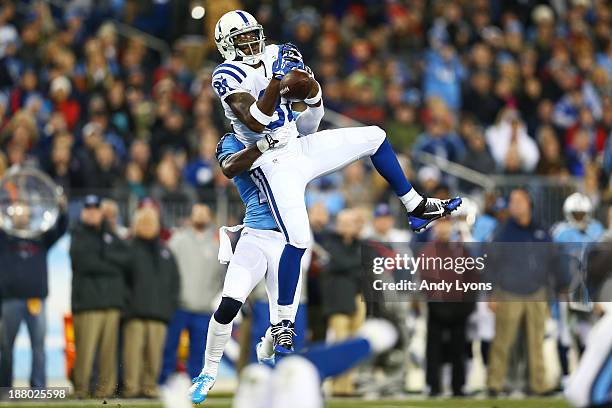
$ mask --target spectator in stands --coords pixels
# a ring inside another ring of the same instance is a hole
[[[385,243],[408,243],[411,239],[411,235],[408,231],[395,228],[395,217],[393,214],[389,205],[385,203],[378,203],[375,208],[371,225],[367,226],[362,233],[362,238]]]
[[[453,396],[458,397],[465,395],[463,388],[466,382],[467,340],[467,321],[474,308],[474,304],[469,295],[453,290],[447,292],[435,290],[427,293],[428,302],[426,360],[426,378],[430,396],[438,396],[442,393],[441,374],[442,363],[448,359],[452,364],[452,388]],[[438,257],[443,259],[464,258],[469,256],[468,250],[459,243],[451,245],[453,233],[453,222],[447,218],[433,226],[432,237],[432,242],[426,245],[422,252],[425,259],[434,259]],[[464,282],[475,281],[469,272],[459,275],[453,271],[442,268],[429,269],[425,267],[420,273],[420,280],[431,283],[445,281],[459,281]],[[448,353],[443,352],[448,349]]]
[[[72,154],[72,136],[68,133],[61,133],[54,137],[49,159],[47,166],[47,171],[56,184],[60,185],[68,195],[72,187],[79,187],[80,179],[78,172],[78,163],[74,158]]]
[[[492,79],[490,73],[485,70],[481,70],[472,74],[469,83],[469,87],[464,98],[463,110],[474,114],[480,123],[484,125],[492,125],[495,120],[497,113],[501,107],[499,102],[494,96],[492,92]],[[481,53],[490,53],[489,49],[483,44],[476,44],[473,49],[472,54],[478,55]]]
[[[357,161],[347,166],[343,171],[344,181],[342,188],[343,199],[345,207],[351,207],[359,205],[369,205],[373,202],[373,197],[371,185],[368,174],[366,172],[364,164],[362,161]]]
[[[125,200],[135,198],[138,202],[148,196],[148,190],[145,184],[144,175],[140,166],[134,161],[127,162],[125,169],[125,176],[124,180],[120,181],[115,194],[122,199]]]
[[[423,85],[423,89],[425,98],[436,97],[441,97],[451,110],[458,111],[461,106],[461,84],[465,75],[465,70],[453,46],[449,44],[440,44],[439,46],[429,51],[426,55]]]
[[[603,151],[606,138],[606,131],[600,124],[596,123],[592,112],[586,107],[581,107],[579,114],[579,120],[565,132],[565,145],[570,147],[573,143],[575,138],[580,131],[584,132],[588,135],[589,149],[596,153],[600,153]]]
[[[421,127],[417,120],[417,113],[415,107],[406,103],[402,103],[393,109],[393,117],[385,122],[384,126],[388,139],[395,149],[404,153],[408,153],[418,136],[422,131]]]
[[[20,110],[14,114],[9,122],[0,136],[0,142],[9,149],[12,148],[16,148],[26,154],[34,148],[39,138],[39,133],[37,128],[35,119],[31,113],[24,110]]]
[[[516,110],[512,109],[507,109],[502,112],[496,125],[489,127],[486,131],[486,140],[490,150],[499,170],[504,173],[512,174],[521,173],[529,173],[533,171],[537,165],[540,155],[536,144],[530,136],[526,133],[526,129],[521,121]]]
[[[100,208],[103,214],[104,220],[109,230],[119,238],[124,240],[128,238],[129,234],[128,228],[121,224],[119,217],[120,217],[118,204],[115,200],[107,199],[101,200]]]
[[[328,318],[328,341],[335,342],[348,338],[358,330],[365,318],[365,304],[361,294],[360,281],[360,244],[358,239],[359,229],[354,210],[342,210],[336,217],[336,231],[322,240],[321,245],[329,254],[329,261],[325,268],[321,277],[322,296],[324,313]],[[352,375],[348,374],[334,380],[332,389],[335,396],[348,396],[354,394],[354,387]]]
[[[94,361],[97,354],[97,382],[94,394],[97,398],[107,398],[114,395],[117,383],[117,353],[120,313],[125,305],[126,296],[124,270],[129,259],[125,244],[110,230],[104,219],[104,215],[100,208],[99,196],[89,195],[85,197],[79,224],[72,230],[71,239],[70,255],[72,266],[72,307],[76,357],[72,374],[75,396],[79,398],[89,397],[90,384]]]
[[[453,161],[461,161],[465,152],[465,147],[460,137],[450,128],[449,119],[440,117],[436,115],[429,120],[426,126],[426,131],[417,138],[413,147],[412,152],[415,156],[422,152],[432,154]]]
[[[151,144],[154,158],[160,159],[166,149],[188,151],[189,146],[185,130],[185,119],[183,114],[180,110],[171,108],[168,113],[158,120],[159,123],[154,126]],[[168,79],[163,79],[156,87],[165,82]]]
[[[78,102],[71,98],[72,89],[72,85],[67,77],[63,76],[59,76],[52,81],[50,85],[50,97],[53,103],[54,110],[62,113],[69,129],[73,131],[80,117],[81,108]]]
[[[556,257],[551,247],[541,243],[551,242],[551,238],[547,232],[539,226],[533,216],[532,208],[533,204],[529,192],[523,189],[515,189],[510,194],[509,207],[510,219],[498,228],[493,238],[494,242],[516,242],[516,247],[506,246],[495,254],[488,268],[495,274],[492,280],[498,301],[490,303],[496,319],[495,334],[490,351],[487,387],[491,396],[497,395],[503,390],[510,351],[515,341],[522,321],[526,329],[530,393],[544,394],[549,391],[545,378],[544,360],[542,354],[545,324],[548,312],[546,300],[546,289],[554,278],[555,288],[561,288],[567,284],[560,267],[556,263]],[[529,249],[522,243],[531,243]],[[516,256],[519,251],[522,256]]]
[[[134,129],[134,119],[127,104],[125,92],[125,87],[123,82],[119,80],[115,80],[107,89],[106,98],[108,106],[109,116],[109,124],[118,131],[124,141],[129,144],[130,134]]]
[[[597,152],[591,142],[591,138],[587,130],[580,128],[574,132],[571,143],[566,147],[566,154],[568,158],[568,168],[571,175],[576,176],[584,176],[587,171],[587,167],[594,161]]]
[[[561,75],[568,76],[567,82],[569,83],[567,91],[559,100],[555,105],[553,116],[554,123],[559,127],[566,129],[570,128],[578,122],[581,108],[585,107],[590,110],[594,118],[598,121],[602,116],[602,111],[601,102],[598,95],[594,93],[591,86],[585,85],[582,79],[578,77],[572,72],[563,72]],[[574,83],[570,83],[573,79]]]
[[[119,180],[120,174],[119,166],[113,149],[111,145],[107,143],[100,143],[95,150],[95,161],[93,171],[93,178],[87,182],[88,188],[100,190],[112,190],[117,184]]]
[[[197,204],[192,207],[190,225],[175,232],[169,240],[168,245],[176,260],[181,282],[178,308],[169,324],[164,348],[162,369],[159,383],[163,384],[176,369],[178,348],[182,330],[187,330],[189,334],[189,356],[187,360],[187,372],[190,377],[197,377],[202,367],[209,321],[214,310],[214,300],[222,288],[223,279],[221,266],[217,260],[218,246],[217,231],[215,226],[211,224],[211,210],[206,204]]]
[[[198,190],[202,199],[207,198],[204,193],[213,186],[214,178],[214,172],[216,164],[215,153],[218,140],[218,136],[214,133],[202,135],[199,140],[198,152],[198,156],[187,164],[183,170],[183,174],[185,181]]]
[[[126,279],[128,300],[124,312],[123,360],[124,376],[123,396],[127,398],[142,396],[152,398],[158,395],[157,384],[162,364],[162,353],[168,324],[177,309],[180,284],[180,276],[172,251],[159,241],[160,227],[159,213],[152,207],[143,207],[136,211],[133,218],[132,231],[134,237],[129,249],[130,253]]]
[[[518,108],[524,118],[528,134],[535,134],[538,126],[538,113],[537,108],[539,103],[542,98],[542,85],[538,79],[534,77],[528,77],[520,94],[518,100]],[[528,61],[531,59],[525,55],[524,59],[528,62],[523,61],[523,64],[535,64]],[[531,70],[536,68],[522,68]]]
[[[46,313],[45,300],[48,294],[48,275],[47,256],[50,249],[65,233],[68,225],[65,197],[61,202],[61,213],[56,223],[52,228],[36,238],[21,238],[0,230],[0,262],[2,269],[0,276],[0,296],[2,313],[2,335],[0,339],[0,387],[13,387],[13,350],[16,337],[22,322],[26,323],[30,339],[32,354],[32,361],[30,377],[30,387],[43,389],[46,385],[46,361],[45,357]],[[17,229],[26,229],[30,222],[31,210],[27,205],[15,203],[16,210],[11,220]]]
[[[145,140],[141,139],[137,139],[130,145],[129,157],[132,163],[135,163],[140,169],[143,175],[143,181],[146,186],[151,182],[154,177],[153,164],[151,158],[151,150],[149,144]]]
[[[104,142],[110,144],[118,158],[124,160],[127,155],[127,152],[125,142],[115,129],[109,119],[109,115],[107,111],[106,101],[100,96],[92,96],[89,102],[88,113],[89,111],[89,122],[97,125],[98,129],[101,133]],[[127,138],[129,143],[129,138]]]
[[[416,177],[420,191],[422,191],[426,194],[434,194],[437,189],[442,185],[442,174],[438,167],[432,166],[427,165],[420,168],[417,173],[417,177]]]
[[[485,174],[491,174],[495,172],[495,162],[489,150],[482,132],[482,129],[478,128],[474,128],[467,136],[466,141],[466,153],[462,160],[462,164],[467,167]]]
[[[182,182],[180,173],[174,161],[171,156],[167,156],[157,167],[157,180],[151,189],[151,197],[160,205],[163,210],[163,218],[172,224],[176,219],[188,214],[193,205],[197,202],[197,194],[194,188]]]
[[[537,139],[542,153],[536,170],[536,174],[552,176],[566,176],[569,174],[567,168],[565,158],[562,153],[560,144],[553,127],[548,125],[540,126]]]

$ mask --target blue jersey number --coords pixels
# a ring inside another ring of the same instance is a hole
[[[277,106],[275,111],[278,115],[278,119],[268,124],[267,128],[271,130],[282,127],[287,119],[290,122],[294,120],[293,115],[291,108],[290,102],[280,103]],[[259,98],[263,97],[264,91],[263,89],[259,94]]]
[[[230,91],[235,90],[229,86],[227,82],[227,79],[222,77],[218,77],[220,78],[213,81],[213,86],[215,90],[220,97],[224,96],[227,92],[228,90]]]

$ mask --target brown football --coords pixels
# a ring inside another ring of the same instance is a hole
[[[280,82],[280,95],[284,98],[293,101],[302,101],[308,97],[314,85],[314,81],[305,70],[295,69],[285,75]]]

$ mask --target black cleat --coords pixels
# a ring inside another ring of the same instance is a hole
[[[446,216],[457,209],[461,204],[463,200],[459,197],[446,200],[442,200],[434,198],[424,198],[417,208],[410,213],[409,214],[409,223],[412,230],[416,232],[419,232],[423,230],[431,223],[436,220]]]
[[[274,354],[281,356],[294,353],[293,343],[293,339],[296,335],[294,325],[290,320],[284,320],[277,324],[272,325],[271,332],[273,340],[274,346]]]

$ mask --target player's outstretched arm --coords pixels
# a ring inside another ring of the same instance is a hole
[[[272,121],[272,116],[276,108],[278,100],[280,96],[280,80],[273,78],[265,89],[264,94],[258,101],[251,95],[245,92],[239,92],[227,96],[226,101],[237,118],[251,130],[260,133],[264,130],[265,126]]]
[[[256,144],[248,148],[245,148],[230,155],[220,158],[217,156],[223,173],[227,178],[232,178],[251,168],[254,162],[265,152],[271,149],[283,147],[287,142],[287,138],[280,137],[282,134],[275,137],[269,134],[265,134]],[[223,138],[221,142],[222,144],[224,139]]]
[[[259,158],[262,154],[262,153],[256,144],[252,146],[242,150],[231,155],[221,162],[221,168],[224,175],[230,179],[249,169],[258,157]]]

